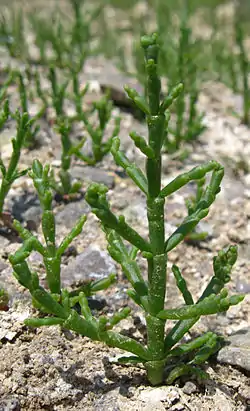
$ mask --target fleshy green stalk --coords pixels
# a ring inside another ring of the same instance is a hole
[[[20,177],[26,174],[28,170],[27,169],[20,171],[17,170],[18,164],[20,159],[21,151],[24,145],[26,137],[30,130],[32,123],[27,113],[21,114],[17,111],[15,115],[17,122],[17,130],[16,137],[12,139],[12,152],[8,167],[6,167],[0,157],[0,168],[2,175],[2,180],[0,188],[0,216],[2,215],[4,204],[5,199],[10,189],[13,182]]]

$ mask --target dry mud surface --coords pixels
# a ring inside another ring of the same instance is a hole
[[[249,336],[250,308],[250,129],[241,124],[237,117],[230,115],[232,111],[241,112],[241,100],[223,85],[216,83],[204,84],[199,109],[205,111],[206,131],[195,146],[189,158],[183,164],[164,155],[164,185],[179,173],[210,159],[220,160],[226,169],[221,191],[212,207],[208,217],[201,223],[201,229],[209,232],[209,238],[198,245],[183,243],[169,254],[168,270],[169,276],[166,306],[171,307],[181,303],[170,268],[173,263],[178,263],[194,296],[198,297],[212,274],[212,258],[222,248],[230,244],[238,244],[239,256],[229,287],[232,293],[246,292],[246,297],[243,303],[230,309],[228,313],[210,317],[200,321],[191,333],[191,337],[212,329],[227,338],[236,333],[244,339],[243,343],[235,343],[238,355],[237,359],[230,352],[213,359],[205,368],[212,378],[202,385],[188,379],[176,382],[175,386],[149,387],[142,369],[129,366],[118,366],[109,362],[120,352],[71,333],[62,331],[57,327],[32,330],[23,325],[23,320],[32,314],[32,306],[28,295],[12,276],[7,257],[21,245],[15,237],[0,236],[0,285],[7,289],[11,298],[9,311],[0,313],[0,410],[78,410],[101,411],[202,410],[241,411],[250,409],[250,387],[249,383],[250,361],[250,340]],[[64,285],[70,287],[100,275],[104,275],[116,270],[119,280],[111,289],[98,295],[94,309],[102,313],[111,313],[122,307],[133,304],[126,298],[127,281],[106,252],[106,242],[97,220],[91,213],[83,197],[78,201],[66,204],[54,202],[57,225],[58,243],[82,213],[88,214],[88,219],[82,233],[74,243],[74,252],[63,259],[62,276]],[[145,199],[108,155],[96,168],[87,168],[75,161],[72,171],[75,177],[81,176],[84,182],[83,193],[90,180],[106,183],[110,188],[109,196],[115,212],[124,214],[129,222],[143,235],[147,233]],[[26,225],[32,225],[37,235],[41,237],[39,204],[31,180],[23,177],[14,184],[5,206]],[[34,158],[39,158],[44,164],[47,160],[57,168],[60,164],[60,139],[44,119],[41,123],[40,136],[41,148],[23,153],[20,168],[30,166]],[[93,89],[86,98],[86,104],[96,98],[104,81],[116,82],[118,88],[128,81],[110,70],[110,63],[92,58],[86,66],[86,72],[81,79],[83,83],[90,79],[95,81]],[[170,197],[166,205],[166,230],[169,235],[186,215],[185,199],[194,193],[195,187],[191,185]],[[146,134],[146,126],[140,123],[130,114],[120,113],[117,107],[114,112],[123,116],[121,132],[122,147],[131,160],[136,159],[143,165],[143,159],[133,147],[128,136],[129,131],[133,130]],[[133,316],[120,325],[122,332],[142,340],[145,336],[143,320],[140,312],[133,305]],[[10,139],[14,130],[11,121],[0,135],[2,157],[6,162],[11,154]],[[44,270],[38,255],[33,255],[30,262],[44,280]],[[17,104],[16,90],[14,86],[11,91],[13,108]],[[32,112],[38,110],[35,100],[31,105]],[[146,274],[145,265],[143,260],[139,263]]]

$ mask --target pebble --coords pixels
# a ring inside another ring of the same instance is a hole
[[[183,392],[188,395],[190,395],[194,393],[198,392],[198,388],[196,384],[195,383],[191,381],[187,381],[184,386],[183,388]]]
[[[102,169],[95,167],[87,166],[87,167],[76,165],[72,166],[71,170],[70,170],[72,178],[74,178],[84,182],[86,181],[91,182],[95,182],[104,184],[109,188],[113,188],[115,184],[115,180],[113,174]]]
[[[250,293],[250,282],[247,282],[242,279],[243,278],[237,277],[236,282],[236,291],[240,293],[247,294],[245,293]]]
[[[88,281],[91,279],[99,279],[109,275],[111,273],[116,271],[113,261],[107,252],[102,250],[97,246],[93,245],[89,245],[84,252],[80,254],[73,260],[64,268],[62,268],[61,274],[62,282],[64,286],[68,286],[78,282]]]
[[[150,403],[153,404],[161,402],[166,402],[170,405],[175,403],[180,400],[180,395],[178,391],[172,387],[159,387],[155,388],[151,388],[144,390],[140,393],[140,399],[144,402]]]
[[[56,223],[56,224],[60,225],[61,224],[65,227],[69,229],[72,229],[77,220],[83,215],[88,213],[90,209],[86,201],[84,199],[79,201],[71,202],[65,205],[62,210],[57,213],[55,217]]]
[[[250,350],[250,328],[246,328],[239,331],[229,337],[225,341],[226,345],[220,350],[218,354],[217,359],[219,363],[224,363],[238,366],[245,370],[250,371],[250,358],[249,354]]]
[[[0,400],[0,411],[17,411],[21,410],[20,404],[18,400],[19,399],[13,398],[8,398]]]
[[[8,266],[4,261],[0,260],[0,272],[4,270],[4,269],[8,267]]]

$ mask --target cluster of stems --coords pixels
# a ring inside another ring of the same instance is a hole
[[[43,106],[35,116],[31,118],[29,115],[29,117],[31,125],[26,135],[25,141],[24,142],[24,146],[28,148],[32,148],[35,146],[37,138],[38,133],[40,130],[40,126],[35,122],[42,117],[45,111],[46,107],[44,104]],[[27,90],[27,86],[25,84],[24,76],[20,71],[18,74],[18,84],[21,107],[22,114],[23,113],[29,113],[28,102]]]
[[[8,309],[9,297],[8,293],[5,289],[1,288],[0,289],[0,311],[7,311]]]
[[[250,93],[248,80],[249,70],[249,59],[245,48],[244,41],[244,34],[242,26],[240,20],[236,16],[235,27],[235,36],[237,45],[239,50],[239,54],[240,76],[242,80],[242,84],[241,88],[243,97],[243,115],[242,120],[244,124],[249,125],[250,123]]]
[[[82,139],[77,145],[73,145],[70,138],[70,134],[72,126],[72,124],[67,117],[63,117],[57,120],[57,129],[61,137],[62,150],[61,159],[61,168],[59,172],[59,182],[55,179],[53,170],[50,174],[50,184],[54,191],[64,197],[67,196],[67,198],[73,197],[74,195],[78,193],[82,185],[83,184],[79,181],[72,182],[72,178],[70,172],[71,161],[73,156],[80,158],[82,154],[81,149],[85,142],[85,138]]]
[[[111,136],[107,138],[107,127],[112,117],[113,106],[108,94],[104,95],[100,100],[93,102],[90,113],[83,109],[83,99],[88,90],[88,83],[81,91],[79,80],[79,72],[71,70],[73,86],[73,95],[76,111],[76,115],[70,118],[66,115],[64,107],[67,94],[67,88],[69,84],[69,78],[60,84],[57,73],[54,67],[50,67],[49,74],[49,79],[51,86],[51,95],[52,105],[56,114],[56,128],[60,135],[62,147],[61,164],[61,169],[59,173],[59,182],[56,181],[53,173],[51,173],[51,185],[56,192],[63,196],[73,196],[78,192],[81,186],[80,182],[72,183],[70,173],[70,168],[72,157],[76,157],[88,165],[94,165],[102,160],[105,155],[110,152],[113,137],[119,133],[120,127],[120,117],[114,119],[115,124]],[[91,140],[92,146],[92,156],[86,154],[81,150],[87,138],[83,138],[77,144],[73,144],[70,136],[73,124],[75,121],[83,123],[85,129]],[[50,104],[41,86],[39,75],[37,73],[36,80],[37,93],[47,108]],[[91,116],[96,116],[96,123],[88,118]]]
[[[39,52],[39,62],[45,65],[56,64],[58,67],[71,69],[77,66],[80,71],[83,67],[84,63],[90,52],[90,45],[93,35],[91,28],[92,24],[98,17],[102,7],[97,6],[90,11],[82,7],[83,3],[82,0],[69,0],[72,13],[71,17],[69,21],[60,13],[54,12],[50,21],[46,17],[42,17],[35,14],[30,14],[29,19],[35,39],[35,43]],[[51,50],[53,55],[51,57]]]
[[[187,17],[187,13],[185,13],[180,28],[179,41],[177,49],[177,68],[169,79],[171,84],[178,82],[181,82],[184,86],[183,91],[179,96],[175,103],[176,119],[168,130],[164,144],[164,147],[168,153],[172,153],[180,149],[182,142],[186,141],[189,142],[196,139],[205,129],[204,122],[203,124],[204,113],[199,113],[197,109],[197,104],[199,95],[198,76],[198,67],[196,61],[195,51],[196,45],[191,39],[192,31],[188,26]]]
[[[8,166],[5,166],[1,158],[0,159],[0,167],[2,178],[0,188],[0,216],[2,217],[5,199],[14,181],[27,173],[27,169],[20,171],[17,170],[18,164],[20,159],[21,151],[25,144],[26,137],[30,132],[31,128],[33,124],[33,120],[29,120],[29,116],[27,113],[21,114],[18,110],[14,115],[17,122],[17,128],[16,137],[12,139],[12,152],[10,160]],[[3,116],[8,118],[10,114],[9,107],[7,101],[4,106],[4,112]],[[1,114],[0,118],[2,118]]]
[[[61,259],[63,254],[72,242],[82,231],[83,226],[86,220],[86,216],[82,216],[70,232],[61,242],[58,247],[56,243],[56,234],[55,217],[52,208],[52,201],[53,197],[50,185],[50,169],[48,164],[43,167],[39,160],[34,160],[31,171],[29,173],[37,192],[42,210],[42,230],[45,243],[44,246],[36,236],[26,229],[15,219],[13,225],[19,234],[23,242],[22,246],[10,257],[10,261],[13,266],[15,275],[20,283],[30,290],[33,300],[34,305],[47,313],[53,313],[53,308],[48,308],[47,301],[53,302],[51,307],[56,306],[61,300],[62,294],[67,292],[61,290]],[[49,292],[40,287],[37,273],[31,271],[26,260],[33,251],[37,252],[42,256],[46,274],[46,280]],[[114,274],[111,274],[108,278],[91,283],[81,288],[79,292],[84,290],[87,296],[111,284],[114,280]],[[74,290],[74,305],[77,301],[77,294]],[[68,293],[68,299],[72,294]]]
[[[46,244],[45,247],[16,221],[16,227],[24,241],[21,247],[10,259],[16,277],[20,284],[28,288],[37,306],[50,316],[43,318],[35,318],[24,321],[30,326],[58,325],[94,340],[104,342],[110,346],[119,348],[133,355],[121,357],[120,362],[135,363],[142,363],[146,369],[149,382],[155,386],[164,382],[171,383],[183,374],[192,374],[204,379],[208,376],[199,366],[220,348],[220,339],[213,332],[208,332],[190,342],[176,346],[202,316],[224,312],[244,299],[244,295],[228,296],[228,292],[224,287],[229,280],[232,268],[237,258],[237,250],[235,246],[219,252],[213,262],[214,274],[198,300],[194,300],[179,267],[173,266],[172,270],[176,280],[176,284],[185,303],[181,308],[165,309],[167,275],[166,274],[168,252],[172,250],[193,231],[201,219],[205,217],[220,190],[220,186],[224,171],[222,166],[215,161],[211,161],[177,177],[165,187],[161,186],[162,164],[161,150],[163,146],[166,127],[166,113],[183,88],[181,84],[175,87],[166,98],[161,101],[161,84],[157,69],[157,61],[159,48],[157,34],[142,37],[141,42],[145,55],[145,65],[147,76],[147,99],[141,96],[133,89],[129,87],[125,88],[129,97],[146,116],[148,127],[148,141],[136,133],[131,133],[131,137],[137,147],[146,157],[146,174],[120,151],[120,142],[118,137],[113,138],[111,152],[117,164],[122,167],[146,197],[148,226],[148,238],[143,237],[125,221],[124,215],[117,217],[112,211],[106,196],[108,188],[101,184],[91,184],[87,191],[86,199],[101,222],[107,238],[109,253],[121,266],[131,287],[128,291],[128,295],[144,312],[147,329],[147,340],[146,345],[113,329],[120,321],[129,316],[130,308],[126,307],[109,318],[104,316],[94,317],[89,307],[86,292],[82,291],[75,296],[60,287],[60,261],[62,253],[75,236],[81,232],[85,217],[80,220],[66,239],[57,248],[55,244],[55,227],[54,218],[51,208],[51,194],[48,179],[48,167],[43,168],[39,162],[34,162],[31,174],[43,208],[42,227]],[[166,239],[164,230],[164,208],[166,198],[191,181],[201,181],[208,173],[212,173],[209,183],[202,191],[189,213],[180,226]],[[30,270],[26,260],[32,250],[36,250],[43,256],[50,293],[40,286],[38,275]],[[148,275],[146,280],[140,269],[136,259],[139,252],[147,260]],[[114,277],[101,280],[96,289],[106,288],[114,281]],[[177,321],[170,331],[165,332],[166,322],[172,320]],[[77,312],[74,308],[76,302],[80,303],[81,313]],[[129,248],[124,241],[130,243]]]
[[[18,58],[22,60],[26,60],[28,56],[28,45],[26,40],[25,29],[24,16],[22,8],[14,8],[7,13],[1,13],[0,20],[0,27],[1,43],[3,43],[11,57]]]
[[[80,89],[78,76],[74,75],[73,81],[74,97],[77,116],[77,120],[83,122],[83,123],[92,143],[92,156],[89,156],[82,153],[80,157],[84,162],[90,165],[94,165],[102,160],[105,155],[110,152],[112,141],[114,136],[117,136],[120,130],[120,117],[114,118],[115,124],[112,134],[104,142],[104,138],[106,133],[106,129],[111,119],[112,115],[113,105],[108,92],[97,101],[93,102],[91,113],[97,116],[96,124],[90,122],[87,114],[83,110],[83,106],[82,99],[88,89],[86,85],[82,91]]]

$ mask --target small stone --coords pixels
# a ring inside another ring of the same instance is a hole
[[[0,272],[4,270],[4,269],[8,267],[8,266],[4,261],[0,260]]]
[[[241,397],[248,402],[249,405],[250,403],[250,386],[245,386],[241,387],[240,385],[238,392]]]
[[[80,200],[82,201],[70,202],[71,203],[65,205],[63,209],[57,213],[55,217],[56,223],[58,225],[62,224],[65,228],[72,229],[77,220],[83,215],[88,213],[89,211],[89,207],[86,201],[84,200]]]
[[[130,204],[124,211],[123,209],[123,214],[128,222],[131,223],[137,223],[141,225],[146,226],[147,224],[147,211],[146,206],[144,201],[137,201]]]
[[[109,188],[113,188],[115,184],[115,182],[114,175],[111,173],[99,168],[89,166],[87,167],[76,165],[71,167],[71,177],[84,182],[87,181],[100,183],[104,184]]]
[[[209,238],[211,238],[213,235],[213,229],[211,225],[206,221],[200,221],[196,227],[195,230],[195,232],[200,233],[198,234],[206,232]]]
[[[21,408],[18,399],[12,398],[6,399],[8,398],[0,400],[0,411],[17,411],[21,410]]]
[[[71,285],[80,281],[81,282],[88,281],[92,279],[100,279],[104,277],[109,275],[111,272],[115,272],[115,266],[111,258],[106,251],[101,251],[98,246],[90,245],[84,252],[80,254],[71,262],[64,268],[62,268],[61,276],[64,286]]]
[[[166,402],[170,405],[175,403],[179,400],[180,396],[178,391],[172,387],[158,387],[156,388],[143,390],[140,395],[140,399],[144,402],[149,402],[153,404],[155,403],[162,402]]]
[[[42,210],[39,201],[38,197],[34,196],[34,194],[27,193],[24,195],[22,195],[16,198],[14,196],[13,201],[12,212],[14,217],[20,221],[33,221],[38,225],[39,225],[41,218],[42,214]]]
[[[236,282],[236,290],[237,292],[245,294],[250,293],[250,282],[246,282],[246,281],[239,277],[237,277]]]
[[[217,358],[218,362],[238,366],[250,372],[250,358],[249,354],[250,350],[250,328],[246,328],[241,330],[227,338],[225,342],[226,344],[219,352]]]
[[[190,395],[194,393],[198,392],[198,388],[196,384],[195,383],[191,381],[187,381],[184,386],[183,388],[183,392],[188,395]]]

